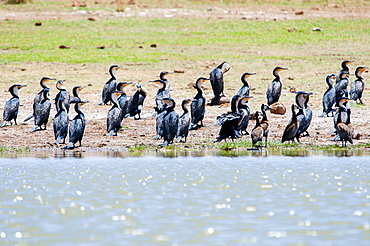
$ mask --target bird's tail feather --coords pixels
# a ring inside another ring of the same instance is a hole
[[[28,117],[23,121],[25,122],[29,120],[35,116],[33,115],[32,115]]]

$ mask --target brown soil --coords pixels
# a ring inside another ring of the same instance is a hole
[[[82,108],[87,119],[87,125],[82,150],[106,149],[117,150],[143,144],[149,146],[158,146],[163,142],[151,140],[155,135],[155,118],[152,117],[156,87],[145,82],[158,78],[159,71],[166,70],[185,70],[185,73],[176,73],[168,76],[172,86],[172,94],[177,103],[176,111],[181,114],[180,103],[183,98],[191,98],[197,93],[191,86],[193,82],[188,79],[207,75],[219,62],[212,62],[185,69],[186,64],[181,64],[175,68],[166,68],[168,64],[164,61],[158,64],[120,64],[124,68],[118,71],[119,82],[127,79],[135,82],[142,82],[148,92],[143,111],[141,120],[135,120],[131,118],[124,119],[122,123],[123,127],[116,137],[108,137],[106,130],[106,116],[110,106],[97,106],[101,99],[101,90],[108,77],[108,64],[85,64],[81,65],[48,63],[0,64],[3,79],[1,88],[5,90],[9,84],[16,83],[28,84],[28,87],[20,91],[21,105],[18,118],[18,126],[6,126],[0,130],[0,146],[12,148],[23,148],[27,147],[32,150],[53,149],[60,148],[65,145],[57,146],[54,142],[52,127],[52,119],[56,112],[53,108],[47,130],[29,133],[33,126],[33,121],[23,122],[26,117],[32,114],[32,103],[34,95],[40,90],[39,79],[43,76],[55,77],[66,81],[66,86],[70,92],[74,85],[84,85],[88,87],[81,92],[81,99],[91,101]],[[47,14],[33,11],[12,12],[8,10],[0,10],[0,20],[14,20],[29,19],[37,21],[48,19],[63,19],[96,17],[97,18],[112,18],[133,16],[173,17],[179,17],[192,15],[207,18],[240,18],[268,20],[279,19],[290,19],[324,17],[347,18],[369,18],[370,12],[368,8],[337,6],[327,6],[302,10],[288,9],[279,9],[267,7],[251,10],[234,10],[229,7],[225,9],[218,7],[205,12],[200,10],[182,9],[150,9],[138,6],[131,6],[130,10],[120,13],[116,13],[100,11],[94,12],[73,11],[69,12],[57,12],[51,11]],[[187,143],[176,143],[175,146],[189,147],[201,149],[212,142],[218,135],[219,127],[214,125],[216,117],[230,109],[230,105],[228,103],[218,106],[207,106],[206,116],[204,121],[205,127],[190,132]],[[328,132],[333,129],[333,118],[318,118],[322,111],[320,94],[309,102],[314,114],[312,123],[309,129],[310,137],[302,138],[302,143],[321,145],[334,144],[331,140],[335,135]],[[359,139],[354,143],[368,143],[368,124],[366,115],[370,114],[367,107],[362,106],[353,111],[352,119],[356,131],[359,135]],[[268,114],[271,126],[269,140],[277,141],[281,139],[282,133],[291,116],[290,110],[284,115]],[[261,103],[265,102],[265,89],[260,91],[255,90],[250,93],[257,99],[250,101],[251,112],[255,112]],[[281,101],[288,109],[292,98],[290,90],[283,90]],[[1,92],[0,103],[2,111],[4,105],[9,96],[8,92]],[[227,88],[225,93],[229,99],[237,90]],[[212,92],[208,83],[205,92],[208,99],[212,98]],[[127,95],[134,93],[135,89],[134,85],[126,90]],[[255,123],[252,119],[247,130],[253,129]],[[231,82],[225,74],[225,88]],[[367,103],[370,99],[367,92],[363,101]],[[52,98],[56,92],[55,87],[51,84],[52,90]],[[16,81],[18,77],[29,78],[22,81]],[[74,118],[73,108],[70,113],[70,118]],[[282,73],[283,81],[288,79]],[[186,81],[181,84],[177,81]]]

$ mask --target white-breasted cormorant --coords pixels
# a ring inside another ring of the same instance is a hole
[[[153,82],[157,84],[158,86],[158,90],[156,96],[155,102],[156,102],[155,112],[152,116],[156,116],[162,112],[163,112],[166,107],[166,106],[162,99],[165,98],[170,98],[170,85],[169,81],[164,77],[172,72],[170,72],[164,71],[160,73],[160,79],[152,81],[148,81],[151,82]]]
[[[266,93],[267,99],[267,104],[270,105],[276,102],[278,102],[281,94],[282,88],[282,84],[281,79],[279,73],[280,71],[287,70],[287,68],[277,67],[275,67],[273,71],[273,76],[274,74],[275,78],[270,84],[268,88]]]
[[[112,65],[109,69],[109,73],[111,77],[105,84],[102,91],[102,102],[98,104],[101,105],[106,105],[111,102],[111,98],[112,92],[116,90],[117,72],[118,69],[120,69],[120,66],[116,65]]]
[[[65,107],[64,98],[60,98],[58,102],[59,106],[59,110],[55,116],[53,120],[53,128],[56,144],[65,144],[65,140],[67,136],[68,132],[68,128],[69,120],[67,111]]]
[[[163,137],[164,139],[163,146],[167,146],[169,144],[173,143],[173,139],[175,138],[177,132],[178,126],[179,117],[178,115],[174,110],[174,109],[176,105],[175,101],[171,98],[164,98],[163,101],[167,106],[166,105],[165,113],[163,119]]]
[[[81,110],[81,106],[88,102],[82,101],[78,101],[80,102],[75,102],[74,110],[78,114],[74,117],[69,126],[69,142],[65,149],[71,149],[75,148],[75,144],[79,141],[79,146],[81,146],[82,139],[84,134],[86,123],[85,117],[82,111]]]
[[[183,112],[181,116],[179,118],[178,127],[176,136],[176,142],[180,142],[183,137],[184,139],[184,141],[182,142],[186,142],[189,131],[189,129],[191,118],[188,107],[189,105],[193,100],[189,99],[184,99],[182,102],[182,106]]]
[[[114,91],[111,93],[111,97],[110,99],[112,103],[113,104],[111,108],[108,112],[107,117],[107,131],[109,134],[109,136],[117,136],[117,133],[121,126],[122,117],[121,110],[121,109],[118,102],[118,96],[121,95],[122,92],[118,91]]]
[[[34,115],[35,109],[37,104],[41,102],[44,97],[43,96],[43,92],[45,88],[49,88],[48,87],[47,83],[51,81],[56,80],[55,78],[43,77],[42,77],[40,81],[41,91],[35,96],[33,104],[33,114],[25,119],[24,121],[27,121],[31,119]]]
[[[286,127],[283,133],[282,139],[282,143],[284,143],[286,141],[293,141],[294,143],[294,137],[295,139],[299,126],[299,124],[295,110],[298,106],[294,104],[292,104],[291,109],[292,113],[292,117],[290,121]]]
[[[19,107],[20,102],[18,93],[19,89],[26,86],[27,85],[13,84],[8,90],[12,96],[12,98],[7,101],[4,108],[3,115],[3,122],[0,126],[1,127],[7,126],[5,125],[12,120],[14,120],[14,124],[17,125],[17,121],[16,123]]]
[[[197,80],[194,87],[196,88],[197,92],[191,104],[191,121],[190,130],[194,130],[198,128],[203,126],[203,121],[205,113],[206,100],[203,89],[202,87],[204,82],[209,79],[202,77],[201,77],[197,79]],[[200,126],[199,124],[200,121]]]
[[[357,79],[351,83],[349,94],[351,100],[355,100],[358,103],[363,104],[362,100],[361,100],[365,84],[364,80],[363,73],[368,71],[366,67],[357,67],[355,73],[355,77],[356,75]]]
[[[70,106],[70,95],[67,90],[65,86],[64,87],[64,82],[61,80],[60,80],[56,83],[56,87],[59,91],[56,96],[54,100],[55,100],[56,109],[57,113],[60,109],[59,108],[59,101],[61,98],[64,99],[63,102],[66,110],[68,114]]]
[[[334,115],[333,119],[334,127],[334,129],[338,122],[339,115],[341,115],[341,119],[343,123],[346,123],[348,119],[348,112],[347,114],[348,109],[350,109],[349,103],[350,99],[346,96],[348,95],[343,95],[338,99],[337,104],[337,110]],[[334,141],[338,141],[339,139],[339,135],[337,134],[333,140]],[[331,133],[337,133],[335,128]]]
[[[75,86],[72,90],[72,96],[70,98],[70,103],[75,103],[79,101],[82,101],[79,95],[80,91],[86,87],[82,86]]]
[[[256,74],[257,73],[245,73],[241,76],[241,80],[243,84],[243,85],[239,90],[237,94],[238,95],[242,97],[245,96],[249,96],[250,92],[250,87],[248,82],[247,79],[249,77]]]
[[[49,94],[50,88],[44,88],[43,91],[43,97],[41,101],[37,104],[34,110],[34,124],[35,126],[31,129],[31,133],[38,130],[42,130],[42,126],[44,126],[43,130],[46,130],[46,125],[48,122],[50,114],[51,106],[51,101],[49,97]]]
[[[332,116],[334,116],[333,113],[334,110],[333,107],[335,103],[336,94],[335,93],[335,88],[333,87],[333,83],[336,79],[336,78],[335,74],[331,74],[326,77],[326,82],[328,86],[328,88],[324,94],[322,99],[323,111],[322,115],[318,116],[321,117],[328,116],[330,112],[331,114],[332,112]]]
[[[143,88],[142,87],[141,83],[137,83],[136,88],[137,86],[137,88],[136,92],[132,95],[128,101],[128,104],[125,117],[134,117],[135,120],[141,119],[141,112],[143,107],[144,101],[147,95],[147,93],[145,89]],[[137,119],[136,116],[136,115],[138,115]]]
[[[341,68],[342,68],[338,74],[336,78],[336,82],[337,84],[340,80],[340,77],[341,73],[346,72],[350,73],[348,65],[354,62],[355,61],[345,60],[341,63]]]
[[[122,120],[126,113],[127,113],[128,99],[127,95],[124,90],[125,87],[133,83],[131,82],[119,82],[117,85],[117,91],[121,91],[121,94],[117,100],[120,106],[122,115]]]
[[[212,88],[214,96],[214,97],[211,102],[212,107],[214,105],[220,104],[219,103],[219,101],[220,97],[225,96],[223,91],[224,89],[224,85],[223,74],[230,70],[230,66],[227,62],[223,62],[217,67],[211,71],[210,76],[210,81]]]

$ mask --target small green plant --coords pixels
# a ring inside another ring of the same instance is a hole
[[[5,3],[8,4],[22,4],[31,3],[34,1],[32,0],[6,0]]]

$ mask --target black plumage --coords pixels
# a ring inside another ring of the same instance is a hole
[[[250,116],[250,110],[248,104],[247,104],[249,99],[253,98],[249,96],[241,96],[243,97],[239,97],[237,104],[237,109],[240,116],[240,118],[238,122],[237,128],[236,128],[240,135],[249,135],[247,128],[249,124]]]
[[[335,74],[331,74],[326,77],[326,82],[328,86],[328,88],[325,92],[323,96],[322,103],[323,107],[323,111],[322,115],[319,116],[321,117],[328,116],[330,112],[331,112],[333,117],[333,107],[335,103],[335,97],[336,99],[335,93],[335,89],[333,86],[333,82],[334,82],[336,78]]]
[[[199,78],[198,78],[195,84],[195,87],[197,91],[197,93],[194,98],[194,99],[191,104],[191,122],[190,129],[193,130],[203,126],[203,121],[205,113],[206,100],[202,86],[204,82],[209,79],[201,77]]]
[[[102,102],[98,104],[101,105],[106,105],[111,102],[111,98],[112,92],[114,92],[116,90],[117,74],[117,70],[121,67],[117,65],[112,65],[109,69],[109,73],[111,77],[105,84],[102,91]]]
[[[177,132],[178,126],[179,117],[177,113],[174,110],[174,109],[176,105],[175,101],[171,98],[164,98],[163,101],[166,105],[165,113],[163,119],[163,137],[164,139],[163,146],[167,146],[169,144],[173,143],[173,139],[175,138]]]
[[[142,87],[141,83],[137,83],[136,88],[137,86],[137,88],[136,92],[132,95],[128,101],[128,104],[125,117],[134,117],[135,120],[141,119],[141,112],[143,107],[144,101],[147,95],[147,93]],[[138,117],[135,116],[138,115]]]
[[[79,141],[79,146],[81,146],[82,138],[83,138],[86,125],[86,122],[85,117],[82,111],[81,110],[81,106],[88,102],[81,101],[77,102],[76,101],[74,108],[77,115],[74,117],[69,126],[69,142],[65,149],[71,149],[75,148],[75,144]]]
[[[165,71],[160,73],[160,79],[152,81],[148,81],[151,82],[153,82],[157,84],[158,86],[158,90],[156,96],[155,102],[156,102],[155,112],[153,116],[155,116],[163,112],[166,107],[166,105],[163,101],[162,99],[166,98],[170,98],[170,84],[168,80],[167,80],[165,76],[171,73]]]
[[[296,103],[299,108],[299,110],[297,114],[297,118],[299,123],[299,127],[296,136],[297,141],[299,142],[299,138],[302,137],[309,136],[308,129],[311,123],[312,119],[312,111],[308,105],[309,100],[309,96],[313,93],[309,93],[302,91],[298,91],[296,97]]]
[[[118,102],[118,96],[122,93],[118,91],[113,91],[111,94],[111,103],[113,104],[111,108],[108,112],[107,117],[107,131],[109,134],[109,136],[117,136],[117,133],[121,127],[122,116],[121,109]]]
[[[219,104],[219,100],[221,96],[224,96],[224,85],[223,74],[230,70],[230,66],[227,62],[223,62],[217,67],[211,71],[210,76],[210,81],[212,88],[214,96],[214,97],[211,102],[211,105],[215,105]]]
[[[348,71],[344,71],[340,73],[339,82],[338,80],[334,87],[335,89],[336,103],[338,100],[342,95],[343,91],[347,91],[347,89],[349,82],[349,73]]]
[[[270,105],[274,103],[278,102],[281,95],[282,88],[282,84],[281,79],[279,73],[280,71],[287,70],[287,68],[277,67],[275,67],[273,71],[273,76],[274,74],[275,78],[270,84],[268,88],[266,93],[267,99],[267,104]]]
[[[191,99],[184,99],[182,102],[182,106],[183,112],[181,116],[179,118],[178,127],[176,137],[176,142],[180,142],[184,137],[184,141],[182,142],[186,142],[188,134],[189,134],[189,130],[191,118],[188,107],[189,105],[192,101]]]
[[[70,98],[70,103],[75,103],[81,101],[82,101],[79,94],[81,90],[85,88],[86,87],[80,86],[75,86],[72,90],[72,96]]]
[[[354,62],[355,61],[345,60],[341,63],[341,68],[342,68],[338,74],[336,78],[336,82],[337,84],[340,80],[340,77],[343,72],[346,73],[350,74],[348,73],[350,73],[350,69],[349,69],[348,65]]]
[[[243,85],[239,90],[237,94],[238,95],[242,97],[245,96],[249,96],[250,92],[250,86],[247,80],[247,78],[251,76],[257,74],[255,73],[245,73],[241,76],[241,80],[243,84]]]
[[[233,140],[240,137],[241,135],[237,128],[241,116],[239,112],[237,112],[237,103],[239,99],[239,96],[235,96],[232,98],[231,105],[231,112],[228,112],[221,115],[216,118],[216,122],[215,125],[217,125],[221,126],[221,128],[219,132],[219,136],[213,141],[215,142],[219,142],[228,138],[231,138],[233,142]]]
[[[293,141],[294,143],[294,137],[295,139],[299,126],[299,124],[295,110],[298,106],[297,107],[294,103],[291,107],[292,115],[292,117],[290,121],[286,127],[283,133],[282,139],[282,143],[284,143],[286,141]]]
[[[51,106],[51,101],[49,97],[49,94],[50,88],[44,88],[43,91],[43,98],[36,106],[34,110],[34,124],[35,126],[31,129],[31,133],[32,132],[39,130],[46,130],[46,125],[48,122],[50,114]],[[44,126],[43,128],[41,127]]]
[[[67,111],[65,107],[64,100],[66,100],[67,99],[60,98],[58,102],[59,106],[59,110],[55,116],[53,120],[53,128],[56,144],[64,144],[68,133],[68,128],[69,120]]]
[[[26,86],[27,85],[13,84],[9,89],[9,91],[12,96],[12,98],[7,101],[4,107],[3,116],[3,122],[0,126],[1,127],[2,127],[6,126],[9,121],[10,123],[13,119],[14,120],[14,124],[17,125],[17,119],[19,107],[20,102],[18,93],[19,89]]]
[[[37,103],[38,104],[42,101],[44,97],[43,94],[44,89],[49,87],[48,86],[47,83],[51,81],[55,80],[57,79],[46,77],[42,77],[40,81],[41,91],[35,96],[33,104],[33,114],[25,119],[24,121],[28,121],[29,120],[33,117],[34,117],[34,114]]]
[[[365,67],[357,67],[355,73],[355,75],[357,79],[351,83],[349,94],[351,100],[355,100],[358,103],[363,104],[362,100],[362,96],[365,84],[363,74],[365,72],[367,72],[367,68]]]
[[[337,122],[335,126],[336,131],[339,136],[339,137],[342,142],[342,147],[346,147],[346,145],[347,141],[353,144],[353,129],[350,128],[347,124],[343,122],[342,118],[342,116],[341,112],[338,116]],[[347,122],[350,115],[351,110],[347,110],[346,112],[347,116]]]
[[[58,112],[60,110],[59,103],[60,99],[63,99],[64,106],[68,114],[70,106],[70,95],[67,90],[65,86],[64,87],[64,82],[61,80],[60,80],[56,83],[56,87],[59,91],[56,96],[54,100],[55,100],[56,111]]]
[[[121,95],[119,96],[117,100],[119,105],[120,105],[122,117],[121,118],[123,119],[127,112],[128,103],[128,99],[127,95],[124,90],[125,87],[133,83],[131,82],[119,82],[116,89],[121,92]]]

